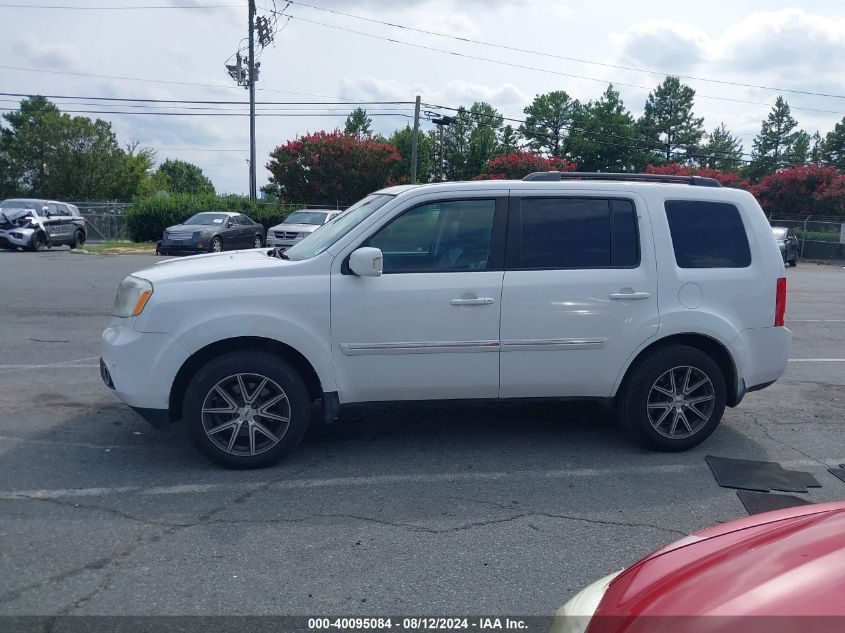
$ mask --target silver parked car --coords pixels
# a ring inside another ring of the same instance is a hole
[[[85,222],[76,206],[68,203],[39,199],[8,199],[0,202],[0,248],[23,248],[35,251],[40,251],[47,247],[62,245],[68,245],[73,248],[83,245],[87,237]]]
[[[290,214],[282,223],[272,227],[268,230],[266,240],[267,246],[278,247],[282,252],[297,242],[342,213],[341,210],[301,209]]]

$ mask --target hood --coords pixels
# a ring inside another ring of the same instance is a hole
[[[193,225],[180,224],[165,228],[165,232],[187,232],[185,233],[202,232],[208,230],[212,230],[223,225]]]
[[[35,209],[28,208],[24,209],[18,208],[9,208],[5,209],[0,209],[0,213],[8,221],[14,221],[29,216],[36,218],[38,217]]]
[[[271,249],[263,248],[259,249],[242,250],[203,254],[160,261],[156,265],[131,274],[157,284],[173,281],[238,279],[247,275],[251,278],[269,277],[277,274],[280,267],[292,266],[298,263],[266,255]]]
[[[304,233],[312,232],[319,228],[321,225],[288,223],[281,223],[281,224],[271,227],[270,231],[280,231]]]
[[[807,506],[754,516],[714,527],[686,538],[656,552],[624,571],[610,586],[596,612],[596,616],[647,615],[697,616],[702,615],[733,616],[757,615],[762,616],[845,615],[845,573],[845,502]]]

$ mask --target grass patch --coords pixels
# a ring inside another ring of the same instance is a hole
[[[144,254],[155,255],[156,244],[153,242],[107,241],[100,243],[86,243],[81,250],[91,253],[102,254]]]

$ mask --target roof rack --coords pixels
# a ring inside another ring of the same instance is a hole
[[[544,172],[534,172],[527,175],[522,179],[526,181],[548,181],[577,180],[622,181],[653,182],[684,184],[693,186],[716,187],[722,187],[721,183],[713,178],[694,176],[629,173],[574,172],[548,171]]]

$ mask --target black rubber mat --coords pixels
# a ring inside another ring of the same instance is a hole
[[[749,515],[753,515],[776,510],[810,504],[810,501],[793,495],[787,495],[768,493],[746,490],[738,490],[737,494]]]
[[[827,471],[845,483],[845,467],[840,467],[838,468],[829,468]]]
[[[706,460],[719,485],[723,487],[766,492],[773,490],[788,492],[807,492],[809,487],[820,487],[819,483],[810,473],[786,470],[779,463],[727,458],[707,455]]]

